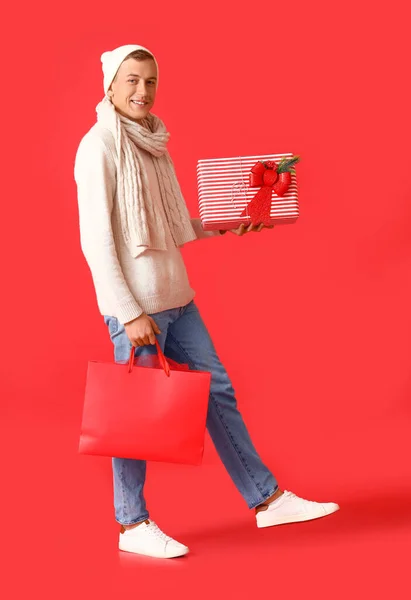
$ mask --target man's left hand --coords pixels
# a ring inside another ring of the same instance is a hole
[[[243,222],[237,229],[227,230],[234,234],[240,236],[242,236],[250,232],[261,232],[263,228],[273,229],[274,225],[267,226],[261,223],[261,224],[255,226],[251,223],[247,227]],[[226,232],[227,231],[221,230],[222,234]]]

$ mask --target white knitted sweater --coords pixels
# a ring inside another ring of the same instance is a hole
[[[123,324],[134,319],[144,312],[149,314],[185,305],[194,298],[195,292],[190,285],[185,265],[179,248],[175,246],[168,227],[166,232],[168,250],[146,250],[136,258],[132,258],[124,242],[120,225],[120,217],[116,200],[116,188],[115,143],[111,133],[96,123],[81,140],[76,154],[74,174],[77,188],[81,248],[91,272],[100,314],[114,316]],[[156,173],[150,152],[140,149],[143,156],[153,201],[166,220]],[[221,235],[219,231],[203,231],[200,219],[190,219],[198,239]]]

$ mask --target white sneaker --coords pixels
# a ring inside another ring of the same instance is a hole
[[[260,511],[256,514],[257,526],[260,528],[289,523],[306,521],[323,517],[340,509],[339,505],[331,502],[327,503],[320,503],[306,500],[297,496],[290,491],[284,490],[284,493],[272,503],[269,504],[267,510]]]
[[[124,532],[119,534],[119,549],[123,551],[135,553],[158,558],[171,558],[181,556],[186,554],[190,551],[188,547],[178,542],[164,533],[160,529],[154,521],[150,520],[148,524],[144,522],[137,526]]]

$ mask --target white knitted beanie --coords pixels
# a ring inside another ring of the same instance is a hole
[[[104,90],[106,95],[114,78],[120,66],[126,57],[131,53],[137,50],[145,50],[151,54],[157,67],[157,83],[156,87],[158,87],[158,65],[154,56],[151,51],[144,47],[139,45],[125,45],[110,51],[104,52],[101,56],[102,67],[104,76]]]

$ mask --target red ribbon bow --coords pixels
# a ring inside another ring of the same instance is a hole
[[[278,177],[278,173],[276,172],[277,166],[276,162],[270,161],[264,162],[258,161],[252,168],[249,174],[249,187],[261,187],[239,217],[250,216],[251,222],[254,226],[258,225],[262,223],[267,226],[271,225],[271,218],[272,188]]]

